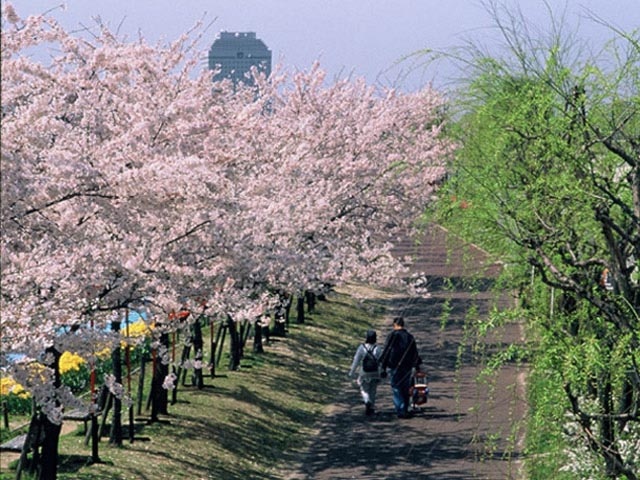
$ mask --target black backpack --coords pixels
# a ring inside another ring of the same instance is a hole
[[[378,361],[373,353],[375,346],[373,346],[369,349],[365,344],[363,344],[366,352],[365,356],[362,362],[362,368],[363,372],[371,373],[378,371]]]

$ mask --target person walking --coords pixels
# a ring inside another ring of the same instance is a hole
[[[377,336],[375,330],[368,330],[366,333],[365,342],[359,345],[355,352],[349,373],[349,378],[354,378],[357,370],[359,372],[357,381],[363,401],[365,405],[365,414],[368,416],[375,414],[375,405],[377,388],[380,381],[380,376],[379,359],[382,353],[382,349],[377,344]]]
[[[410,392],[413,370],[422,363],[414,337],[405,329],[405,322],[403,317],[394,317],[393,322],[393,329],[388,336],[380,360],[381,376],[385,378],[389,369],[390,384],[392,390],[394,407],[398,418],[409,418]]]

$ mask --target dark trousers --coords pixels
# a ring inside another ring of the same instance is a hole
[[[397,369],[390,371],[390,382],[393,394],[393,401],[395,409],[397,415],[402,416],[407,414],[410,402],[409,390],[411,385],[411,370],[403,370]]]

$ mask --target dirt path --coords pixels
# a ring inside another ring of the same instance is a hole
[[[411,419],[399,420],[394,415],[388,381],[379,386],[378,413],[373,417],[365,417],[357,390],[346,382],[345,391],[319,429],[308,453],[297,471],[286,477],[290,480],[299,479],[480,479],[502,480],[522,478],[519,459],[522,447],[524,403],[524,368],[510,364],[497,375],[485,381],[478,381],[482,357],[498,344],[518,342],[521,336],[518,326],[512,325],[495,334],[480,348],[473,348],[471,339],[465,338],[465,322],[485,320],[490,309],[510,301],[505,294],[498,300],[495,293],[488,290],[497,267],[482,268],[484,254],[476,249],[463,251],[460,245],[452,244],[443,230],[433,227],[425,237],[423,245],[415,247],[408,242],[401,246],[398,253],[413,255],[417,260],[412,271],[427,273],[431,296],[423,300],[400,295],[375,301],[385,307],[385,324],[380,326],[379,338],[383,339],[390,328],[392,317],[398,314],[405,316],[408,330],[415,335],[428,374],[431,393],[428,404]],[[477,276],[484,278],[471,289],[467,284],[470,277]]]

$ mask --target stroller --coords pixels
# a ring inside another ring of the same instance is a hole
[[[412,379],[411,386],[409,390],[412,410],[419,410],[421,405],[425,405],[428,400],[429,390],[426,373],[421,371],[418,367],[416,369]]]

